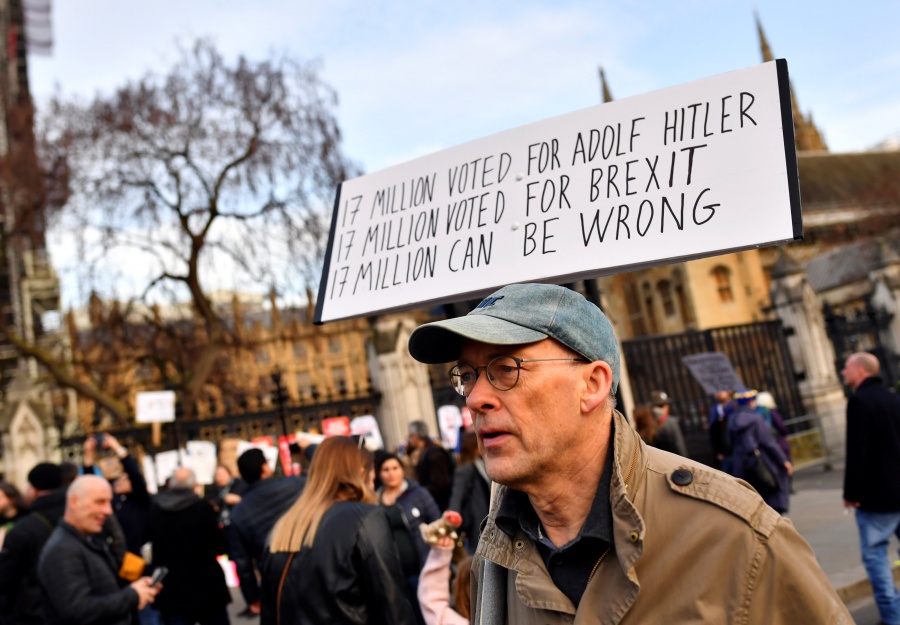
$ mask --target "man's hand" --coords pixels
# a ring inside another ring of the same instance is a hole
[[[151,578],[145,576],[130,584],[131,588],[138,594],[139,600],[138,609],[141,610],[149,604],[152,604],[162,587],[161,584],[154,586],[151,583]]]
[[[233,493],[229,493],[224,496],[224,503],[232,506],[237,505],[241,500],[241,496]]]
[[[789,477],[793,475],[793,466],[791,462],[786,460],[784,464],[787,474]]]
[[[115,437],[108,433],[104,435],[103,447],[112,450],[120,459],[127,455],[127,450],[119,443]]]
[[[852,502],[845,500],[844,501],[844,507],[847,508],[859,508],[861,503],[857,502]]]
[[[259,600],[248,605],[248,609],[254,614],[257,615],[261,614],[261,604]]]

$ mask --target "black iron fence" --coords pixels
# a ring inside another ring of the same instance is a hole
[[[108,430],[121,443],[130,449],[140,449],[146,452],[158,452],[175,449],[189,440],[203,440],[218,443],[227,439],[251,440],[258,437],[282,435],[286,426],[289,433],[297,431],[322,431],[322,421],[327,418],[341,416],[353,417],[374,414],[381,397],[380,393],[375,392],[364,396],[331,400],[311,405],[297,406],[284,405],[284,423],[278,406],[255,412],[245,412],[203,419],[190,419],[177,418],[174,422],[163,424],[159,446],[153,444],[151,426],[146,425]],[[60,445],[63,459],[81,464],[85,435],[61,438]]]
[[[867,297],[863,309],[839,314],[827,303],[822,307],[827,333],[833,345],[836,359],[835,368],[840,373],[847,358],[853,353],[867,351],[876,356],[881,364],[881,376],[887,385],[894,387],[900,380],[900,355],[891,350],[890,330],[893,314],[884,309],[873,304],[871,297]],[[848,387],[847,394],[852,391]]]
[[[635,402],[639,404],[649,401],[650,393],[657,389],[665,391],[671,397],[671,413],[680,417],[690,457],[711,464],[712,458],[707,431],[708,417],[713,400],[696,381],[682,361],[682,357],[692,354],[717,351],[726,354],[745,386],[772,393],[780,411],[786,420],[798,417],[805,413],[795,374],[793,370],[782,323],[776,320],[661,336],[645,337],[623,341],[622,345]]]

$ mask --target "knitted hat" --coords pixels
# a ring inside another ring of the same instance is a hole
[[[55,464],[47,462],[36,464],[28,474],[27,479],[30,485],[37,491],[48,491],[58,489],[62,484],[62,472],[59,466]]]

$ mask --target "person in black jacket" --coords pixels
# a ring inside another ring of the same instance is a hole
[[[900,420],[900,397],[885,388],[879,375],[880,365],[876,357],[867,353],[855,353],[848,358],[841,373],[845,383],[855,391],[846,404],[846,458],[843,497],[846,508],[855,508],[863,562],[870,580],[882,622],[892,624],[900,623],[900,594],[894,584],[888,552],[889,541],[892,534],[900,534]]]
[[[227,625],[229,621],[226,606],[231,600],[223,572],[215,558],[227,548],[224,530],[219,527],[216,512],[208,502],[201,499],[194,491],[196,480],[194,473],[189,468],[177,468],[172,476],[169,489],[157,495],[148,521],[148,536],[153,546],[153,565],[167,567],[166,587],[157,597],[154,607],[161,612],[163,623],[170,625],[198,622],[202,625]]]
[[[469,554],[474,554],[479,540],[481,522],[487,517],[490,505],[491,482],[487,475],[483,458],[477,443],[477,435],[473,430],[462,433],[460,460],[460,465],[455,471],[451,497],[448,509],[461,513],[463,521],[460,531],[466,538],[466,549]]]
[[[0,556],[0,624],[19,625],[39,624],[44,622],[41,612],[41,592],[37,574],[38,561],[41,551],[64,512],[65,502],[65,492],[61,490],[62,478],[58,465],[47,463],[39,463],[28,473],[29,491],[33,499],[30,512],[19,520],[6,536]]]
[[[153,602],[160,588],[152,585],[149,577],[142,577],[129,585],[118,576],[118,566],[106,540],[101,537],[105,523],[112,514],[112,490],[108,482],[100,476],[86,475],[76,479],[67,490],[64,516],[52,533],[41,553],[38,565],[38,577],[42,591],[45,622],[49,625],[131,625],[137,622],[136,611]]]
[[[381,456],[375,467],[375,473],[383,485],[376,491],[378,502],[384,507],[399,554],[403,571],[407,581],[409,599],[414,608],[419,624],[425,625],[419,609],[417,593],[420,573],[428,556],[429,548],[421,535],[420,526],[441,518],[441,513],[430,493],[414,481],[406,479],[403,466],[396,454],[386,454]]]
[[[449,452],[429,437],[427,425],[422,421],[417,420],[409,423],[408,448],[418,454],[418,461],[415,467],[416,479],[433,497],[441,512],[447,509],[451,494],[454,471],[454,462]]]
[[[304,487],[305,477],[274,478],[274,473],[268,464],[262,451],[258,449],[249,449],[238,458],[238,466],[241,476],[248,486],[241,500],[232,510],[231,521],[228,531],[230,557],[235,562],[241,592],[247,604],[245,615],[259,614],[259,586],[256,576],[256,569],[263,552],[267,535],[279,517],[294,503]]]
[[[308,484],[303,493],[273,528],[262,564],[262,625],[334,625],[413,625],[416,620],[407,596],[398,554],[383,509],[374,504],[372,456],[349,437],[329,437],[319,446],[311,462]]]

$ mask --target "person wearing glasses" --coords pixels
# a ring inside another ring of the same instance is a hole
[[[412,357],[426,364],[451,363],[450,380],[471,411],[488,476],[497,484],[472,566],[472,621],[479,624],[646,623],[852,623],[851,617],[817,563],[811,549],[789,522],[773,510],[745,483],[698,463],[646,446],[615,406],[620,374],[620,351],[611,323],[599,309],[572,290],[553,285],[519,284],[506,286],[485,299],[467,316],[420,325],[411,335],[408,346]]]

